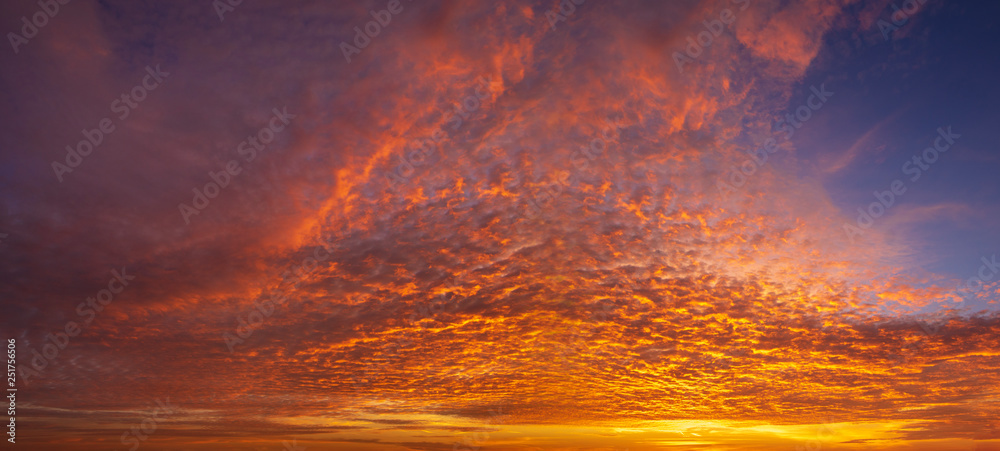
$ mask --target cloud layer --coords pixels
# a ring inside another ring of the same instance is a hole
[[[16,54],[4,55],[4,157],[1,230],[5,337],[17,338],[21,376],[19,438],[52,449],[106,449],[165,397],[179,407],[141,447],[194,449],[226,443],[233,449],[274,448],[295,436],[317,448],[449,449],[463,439],[509,449],[688,446],[709,443],[737,450],[806,442],[825,424],[838,446],[940,446],[940,441],[989,447],[999,439],[995,416],[1000,319],[995,310],[957,309],[953,278],[914,265],[912,241],[872,227],[853,243],[842,227],[857,215],[836,205],[822,178],[800,176],[802,137],[830,122],[846,80],[809,73],[828,48],[823,36],[852,28],[879,37],[872,15],[885,9],[843,1],[583,2],[572,10],[555,2],[401,1],[399,10],[349,63],[342,51],[388,2],[242,3],[220,17],[207,1],[159,5],[143,2],[71,3]],[[105,117],[117,128],[60,182],[52,168]],[[157,65],[170,75],[124,118],[111,107]],[[187,222],[182,211],[232,160],[242,169]],[[275,107],[295,117],[250,159],[243,143],[269,125]],[[84,329],[40,369],[31,360],[72,320]],[[117,270],[136,277],[108,303],[99,299]],[[828,155],[827,173],[849,166],[864,147],[860,141],[844,155]],[[975,294],[981,302],[996,301],[1000,286],[988,281]],[[5,25],[34,10],[4,5]],[[833,92],[818,109],[812,95],[820,89]],[[899,207],[903,216],[936,214]]]

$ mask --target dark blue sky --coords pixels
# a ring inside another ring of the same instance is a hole
[[[947,2],[930,0],[916,15],[885,40],[877,25],[865,31],[854,27],[829,33],[800,90],[822,83],[836,93],[833,100],[795,138],[802,177],[821,177],[833,202],[847,214],[857,216],[856,209],[876,201],[872,191],[888,191],[893,180],[902,180],[908,189],[873,227],[897,237],[914,249],[913,264],[934,272],[964,278],[973,276],[982,264],[979,258],[1000,252],[1000,134],[1000,47],[1000,29],[994,19],[1000,15],[1000,1]],[[962,137],[915,181],[901,171],[904,163],[923,152],[937,136],[937,127],[950,126]],[[889,6],[877,17],[887,21],[894,10]]]

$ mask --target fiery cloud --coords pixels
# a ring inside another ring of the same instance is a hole
[[[920,234],[897,235],[897,224],[925,224],[946,212],[973,217],[972,201],[894,207],[893,215],[852,243],[841,227],[855,218],[829,180],[865,159],[899,119],[891,113],[865,126],[842,149],[815,135],[849,112],[853,79],[824,74],[841,33],[879,46],[878,18],[886,6],[846,1],[581,2],[554,27],[545,13],[561,11],[559,2],[453,2],[401,2],[401,10],[348,62],[341,49],[391,2],[243,2],[220,17],[210,3],[73,2],[17,54],[3,55],[6,99],[3,196],[4,336],[18,342],[18,439],[33,449],[128,449],[121,434],[143,421],[163,398],[178,406],[140,443],[141,449],[279,449],[293,439],[308,449],[733,449],[780,449],[819,443],[837,449],[1000,449],[997,407],[1000,284],[984,278],[971,303],[958,305],[954,287],[964,279],[920,265]],[[107,107],[157,63],[171,75],[61,184],[49,165],[108,113]],[[44,348],[122,266],[137,278],[102,309],[50,359]],[[177,210],[233,159],[243,168],[189,223]],[[285,106],[296,117],[249,161],[236,147],[268,125],[274,107]],[[713,39],[679,71],[675,56],[707,31]],[[810,115],[784,132],[774,125],[803,107]],[[717,36],[707,24],[729,10],[734,20]],[[4,5],[8,24],[31,11]],[[815,108],[812,87],[833,93]]]

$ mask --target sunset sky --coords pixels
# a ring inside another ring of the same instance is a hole
[[[16,440],[3,449],[177,451],[769,450],[1000,451],[1000,15],[1000,2],[981,0],[332,0],[181,0],[11,0],[0,3],[0,29],[8,39],[0,54],[0,339],[16,351],[16,407]]]

